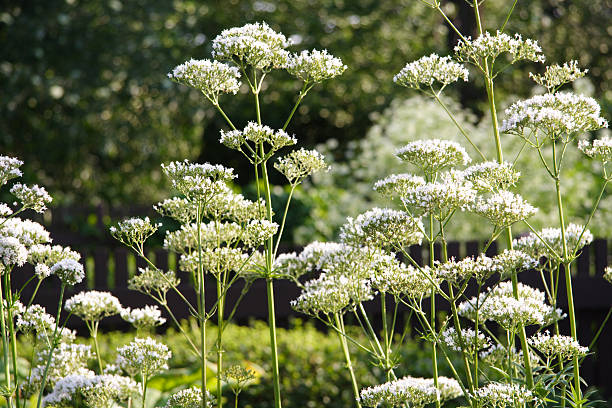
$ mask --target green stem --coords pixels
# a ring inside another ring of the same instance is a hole
[[[305,82],[296,102],[293,107],[293,108],[284,124],[282,128],[282,130],[286,130],[286,129],[295,113],[298,107],[302,100],[305,96],[308,91],[312,86],[312,84],[309,88],[307,82]]]
[[[386,293],[382,292],[381,294],[381,303],[382,319],[383,329],[384,351],[384,369],[386,373],[387,381],[391,381],[391,370],[389,354],[390,348],[390,342],[388,330],[386,308]]]
[[[233,129],[231,130],[236,130],[236,128],[232,122],[229,118],[225,113],[218,103],[215,103],[214,105],[221,114],[222,116],[230,126]]]
[[[0,330],[2,330],[2,337],[3,359],[6,391],[11,390],[11,383],[9,351],[10,344],[7,335],[7,331],[5,319],[5,298],[8,307],[8,299],[6,295],[6,287],[4,288],[0,287],[0,294],[2,294],[2,299],[0,299]],[[6,397],[7,404],[9,408],[12,408],[13,404],[12,399],[12,394],[8,397]],[[5,268],[3,279],[6,283],[6,276],[10,272]]]
[[[270,277],[266,279],[267,286],[268,308],[268,314],[270,338],[272,355],[272,364],[273,378],[274,396],[275,408],[280,408],[281,406],[280,384],[279,379],[279,370],[278,357],[276,331],[275,314],[274,304],[273,281]]]
[[[56,318],[56,322],[47,360],[43,374],[43,377],[40,386],[39,394],[37,402],[37,408],[41,408],[42,401],[45,388],[47,381],[48,373],[53,355],[56,346],[57,340],[57,333],[59,329],[60,323],[59,325],[64,295],[66,285],[62,282],[60,290],[60,294],[58,304],[58,309]]]
[[[429,242],[430,267],[435,268],[435,259],[433,226],[434,222],[433,218],[433,214],[429,214],[429,233],[430,237]],[[431,291],[430,302],[430,324],[432,333],[436,333],[436,304],[435,300],[436,292],[435,286]],[[432,341],[432,363],[434,387],[438,390],[438,376],[437,346],[436,341]],[[441,402],[439,396],[436,399],[436,408],[441,408]]]
[[[90,333],[92,337],[94,344],[99,371],[100,375],[104,374],[103,373],[103,366],[100,353],[99,348],[97,337],[98,328],[99,324],[99,321],[95,322],[92,322],[91,331]]]
[[[273,236],[266,241],[266,268],[267,276],[266,281],[267,289],[268,311],[268,321],[270,333],[270,337],[272,360],[274,394],[275,408],[281,408],[280,381],[279,375],[278,356],[276,331],[275,310],[272,272],[273,264]],[[262,174],[266,198],[266,210],[268,220],[272,222],[271,191],[267,169],[267,161],[262,162]],[[263,146],[262,148],[262,157],[263,155]],[[259,114],[259,105],[257,105],[258,109]]]
[[[148,386],[147,382],[147,378],[143,375],[142,377],[143,385],[143,393],[142,404],[142,408],[146,408],[146,395]]]
[[[224,308],[224,297],[221,285],[221,280],[217,278],[217,293],[219,301],[217,313],[218,322],[217,347],[217,407],[222,408],[222,382],[220,376],[222,372],[222,360],[223,356],[222,341],[223,326],[224,324],[223,320]]]
[[[281,239],[286,221],[287,213],[288,215],[288,210],[296,185],[292,185],[291,188],[285,207],[279,232],[277,236],[277,239],[275,247],[273,254],[273,258],[277,258],[276,257]]]
[[[206,347],[206,314],[205,291],[205,286],[204,282],[205,278],[202,259],[201,228],[201,217],[202,219],[200,204],[198,203],[196,212],[197,232],[198,260],[199,295],[199,307],[200,329],[201,351],[201,378],[202,402],[202,408],[206,408],[208,404],[208,398],[206,390],[207,381],[206,364],[207,356]]]
[[[343,320],[342,316],[335,312],[334,317],[336,326],[339,328],[338,335],[341,345],[345,359],[347,368],[350,372],[352,387],[354,395],[357,408],[361,408],[359,390],[356,378],[352,364],[349,350],[348,345],[345,334],[345,329]]]

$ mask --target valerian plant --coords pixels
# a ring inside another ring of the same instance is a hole
[[[495,89],[496,78],[518,63],[542,64],[546,58],[537,41],[505,32],[506,24],[511,17],[517,2],[511,6],[504,24],[491,32],[483,24],[480,1],[472,2],[478,33],[476,39],[465,35],[455,27],[439,1],[424,2],[442,15],[459,39],[452,56],[430,55],[409,63],[393,78],[397,84],[421,92],[439,102],[470,146],[471,156],[459,143],[436,139],[416,141],[397,149],[396,158],[406,163],[407,173],[389,175],[374,184],[374,190],[401,204],[401,210],[375,208],[347,221],[341,230],[339,243],[311,243],[299,254],[287,254],[277,261],[295,277],[312,270],[320,271],[320,276],[301,285],[302,293],[292,304],[295,309],[322,321],[337,333],[353,383],[356,406],[414,407],[443,406],[446,400],[460,397],[471,408],[562,406],[583,407],[591,405],[580,374],[580,365],[591,348],[578,343],[572,286],[572,268],[582,248],[593,240],[588,227],[611,178],[612,142],[609,138],[591,139],[589,133],[608,126],[595,99],[559,90],[566,84],[587,74],[575,61],[547,66],[542,74],[529,75],[546,92],[509,106],[500,125]],[[529,218],[538,211],[514,190],[521,173],[514,160],[504,161],[502,133],[522,139],[525,148],[536,149],[542,168],[554,182],[559,224],[537,231],[530,225]],[[487,159],[443,102],[440,94],[456,81],[467,81],[471,71],[484,80],[496,157]],[[568,197],[563,188],[563,158],[567,149],[577,149],[601,163],[603,183],[599,195],[593,201],[592,211],[582,225],[568,222],[562,201]],[[404,340],[405,333],[398,333],[398,307],[406,307],[419,323],[421,336],[432,345],[432,378],[396,377],[395,371],[399,365],[409,370],[409,362],[398,361],[393,352]],[[458,212],[472,214],[475,222],[488,221],[491,234],[480,255],[461,259],[449,258],[446,229]],[[362,389],[351,368],[350,343],[371,353],[373,363],[384,370],[387,382],[377,386]],[[343,326],[346,314],[357,321],[369,340],[365,345],[355,340]],[[382,331],[374,330],[364,304],[374,300],[380,303]],[[422,242],[429,247],[429,256],[424,265],[414,259],[408,246]],[[541,276],[543,291],[518,282],[518,273],[534,273]],[[485,254],[492,244],[501,239],[506,249],[492,258]],[[437,298],[445,301],[451,313],[439,320]],[[444,362],[454,374],[453,380],[438,375],[438,366]],[[518,224],[529,229],[531,234],[516,238],[511,229]],[[558,322],[568,317],[571,333],[561,334]],[[559,304],[559,292],[565,286],[568,304]],[[436,257],[435,244],[440,246],[440,257]],[[451,358],[458,353],[461,365]],[[610,281],[611,271],[606,270],[605,278]]]
[[[214,39],[212,60],[189,60],[175,67],[168,75],[171,80],[196,89],[216,108],[230,128],[220,133],[219,142],[242,155],[253,167],[258,199],[251,201],[232,191],[230,182],[236,177],[232,169],[207,163],[174,162],[161,166],[178,195],[154,206],[161,215],[175,219],[181,225],[178,230],[167,232],[164,242],[165,249],[179,254],[179,268],[190,275],[196,294],[195,302],[182,292],[177,275],[174,271],[161,271],[147,256],[144,243],[160,227],[146,218],[124,220],[111,230],[113,236],[132,249],[149,264],[129,282],[131,287],[152,297],[163,307],[186,338],[201,362],[201,387],[172,398],[174,406],[184,399],[190,399],[186,406],[208,406],[212,403],[206,387],[209,352],[206,348],[206,322],[216,315],[217,321],[216,353],[217,377],[216,403],[219,408],[223,403],[222,389],[226,372],[223,367],[223,332],[255,278],[266,280],[275,408],[281,408],[281,396],[276,335],[274,279],[292,278],[277,262],[278,251],[293,193],[303,180],[314,172],[328,169],[323,156],[315,151],[302,148],[285,153],[272,164],[287,180],[290,192],[284,208],[272,209],[269,170],[276,155],[297,144],[297,137],[287,132],[291,119],[304,98],[315,85],[342,74],[346,67],[341,61],[324,50],[305,50],[295,54],[289,51],[290,41],[281,33],[276,32],[265,23],[256,23],[224,30]],[[280,70],[285,70],[302,84],[295,103],[283,124],[266,123],[261,114],[260,101],[265,79]],[[236,94],[245,87],[254,97],[254,119],[246,124],[234,124],[221,105],[222,94]],[[166,300],[167,292],[173,292],[181,298],[192,315],[197,317],[200,335],[198,340],[191,338],[178,323]],[[245,282],[238,299],[232,306],[226,303],[228,291],[240,278]],[[216,287],[216,301],[207,303],[206,294],[207,277],[211,277]]]

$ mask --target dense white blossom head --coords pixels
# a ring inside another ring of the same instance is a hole
[[[50,336],[52,331],[55,326],[55,318],[47,313],[46,312],[45,308],[37,304],[33,304],[25,309],[22,313],[20,313],[16,321],[16,326],[19,331],[25,334],[32,333],[46,333]]]
[[[162,170],[171,182],[173,187],[186,197],[189,201],[202,203],[206,202],[212,197],[226,190],[227,188],[226,183],[236,178],[232,168],[227,168],[221,165],[215,165],[208,163],[201,164],[189,162],[188,160],[171,162],[167,164],[162,164]]]
[[[87,362],[95,356],[90,345],[61,343],[54,349],[49,365],[47,383],[53,388],[57,382],[68,375],[90,373],[87,367]],[[29,380],[33,385],[39,385],[42,380],[49,356],[49,348],[44,348],[37,352],[35,357],[34,364]]]
[[[220,142],[230,148],[241,151],[249,157],[252,163],[259,163],[267,157],[262,157],[259,145],[264,144],[268,146],[272,153],[284,147],[297,144],[297,139],[281,129],[275,130],[268,126],[251,121],[247,125],[243,130],[221,131]]]
[[[64,259],[51,266],[50,273],[55,275],[61,280],[63,284],[71,286],[81,282],[84,279],[85,275],[84,269],[81,263],[78,262],[73,259]]]
[[[608,126],[608,122],[600,115],[601,109],[599,104],[593,98],[568,92],[560,92],[553,94],[549,93],[542,95],[538,95],[523,101],[516,102],[505,111],[506,119],[502,121],[501,131],[523,135],[526,129],[536,130],[553,139],[557,139],[565,135],[572,135],[597,130]]]
[[[29,248],[33,245],[51,242],[50,233],[39,223],[26,219],[21,219],[17,217],[13,217],[8,219],[0,219],[0,236],[11,237],[17,238],[22,244]]]
[[[81,374],[72,374],[65,377],[58,381],[50,394],[46,395],[43,401],[45,406],[62,407],[72,403],[72,401],[82,399],[87,406],[96,407],[109,407],[116,406],[116,403],[126,402],[130,398],[138,394],[139,390],[135,381],[129,378],[110,374],[96,375],[92,372],[85,372]]]
[[[550,324],[562,318],[564,314],[545,303],[545,294],[539,290],[520,283],[518,285],[518,299],[514,295],[511,281],[502,282],[483,293],[477,298],[472,298],[461,303],[458,308],[458,313],[464,317],[474,320],[477,304],[482,321],[492,320],[505,329],[512,331],[521,326],[536,325],[542,326]]]
[[[176,288],[180,282],[173,271],[164,271],[163,270],[148,268],[139,268],[139,272],[128,281],[128,289],[138,291],[159,299],[165,299],[167,292],[174,288]]]
[[[202,392],[200,388],[192,387],[176,392],[170,396],[164,408],[202,408]],[[215,398],[207,390],[207,408],[213,408],[215,405]]]
[[[37,185],[28,186],[20,183],[15,183],[12,187],[10,191],[21,203],[24,209],[32,209],[39,213],[44,213],[47,209],[46,205],[52,201],[52,197],[47,192],[44,187],[41,187]]]
[[[524,200],[520,195],[505,190],[501,190],[485,198],[480,198],[473,206],[472,211],[488,219],[494,225],[498,228],[508,227],[517,222],[527,219],[537,212],[537,209]]]
[[[473,357],[480,351],[488,348],[491,346],[491,342],[483,332],[476,332],[470,328],[461,328],[461,337],[454,327],[449,327],[440,334],[440,342],[449,349],[455,351],[464,351]]]
[[[172,354],[167,346],[149,337],[147,338],[137,338],[130,343],[117,349],[118,356],[117,359],[117,364],[131,376],[141,375],[144,381],[152,376],[157,374],[168,368],[167,364]]]
[[[228,60],[233,61],[240,65],[250,65],[260,70],[267,71],[274,68],[285,68],[289,59],[289,53],[285,49],[291,44],[282,33],[278,33],[271,29],[265,22],[261,23],[258,22],[253,24],[247,24],[241,27],[236,27],[224,30],[218,36],[213,39],[213,57],[220,60]]]
[[[494,161],[487,161],[470,166],[462,171],[466,180],[471,182],[474,188],[482,192],[491,192],[505,189],[516,184],[520,176],[520,172],[515,169],[511,163],[505,162],[501,164]]]
[[[238,80],[240,73],[237,67],[233,67],[221,62],[208,60],[197,60],[191,59],[184,63],[175,67],[168,77],[174,81],[200,90],[213,104],[218,105],[219,93],[231,93],[236,94],[241,86]]]
[[[581,151],[588,156],[596,159],[600,161],[605,164],[612,162],[612,137],[608,136],[605,136],[599,139],[594,139],[592,142],[584,140],[579,141],[578,147]]]
[[[464,40],[460,40],[454,49],[457,57],[460,61],[469,62],[480,67],[483,59],[488,58],[493,61],[499,56],[504,53],[508,54],[511,64],[521,60],[527,60],[537,62],[542,62],[546,59],[537,41],[529,39],[524,39],[518,34],[511,36],[505,33],[499,31],[494,35],[488,32],[484,33],[475,39],[468,37]]]
[[[439,397],[441,401],[456,398],[462,394],[460,385],[455,380],[444,377],[439,377],[439,388],[434,387],[434,379],[410,377],[408,376],[376,386],[362,389],[360,395],[360,401],[364,406],[371,407],[385,406],[396,407],[408,406],[421,408],[428,404],[435,402]]]
[[[91,291],[78,293],[67,300],[64,307],[69,312],[78,316],[84,320],[90,322],[98,321],[105,317],[112,316],[121,313],[122,309],[120,301],[109,292]]]
[[[469,72],[463,65],[454,61],[449,56],[441,57],[435,54],[423,57],[413,62],[407,64],[399,73],[394,76],[393,80],[400,85],[417,89],[419,89],[423,86],[430,87],[436,82],[440,84],[444,87],[461,79],[464,81],[468,81]]]
[[[0,263],[5,267],[0,269],[0,274],[7,272],[14,266],[23,266],[27,260],[28,254],[27,248],[17,238],[8,236],[0,236]]]
[[[544,74],[542,75],[530,73],[529,75],[536,83],[545,88],[551,93],[555,91],[565,84],[576,80],[585,76],[588,70],[581,70],[578,66],[578,62],[574,60],[573,61],[567,62],[562,65],[554,64],[546,67]]]
[[[563,236],[560,228],[544,228],[536,234],[532,233],[514,240],[513,245],[515,248],[524,252],[536,259],[543,257],[555,259],[563,254]],[[572,253],[579,250],[593,241],[593,234],[583,226],[578,224],[570,223],[565,230],[565,237],[568,250]]]
[[[321,51],[314,49],[311,51],[305,50],[300,53],[291,55],[288,61],[286,68],[289,73],[307,83],[318,83],[323,81],[340,75],[346,70],[347,66],[343,64],[340,58],[335,57],[324,50]]]
[[[354,219],[349,217],[346,224],[341,228],[340,235],[340,240],[344,243],[357,246],[365,245],[369,245],[381,247],[402,247],[415,244],[420,244],[424,236],[423,232],[424,228],[420,218],[413,217],[404,211],[389,209],[374,208],[362,214],[361,214]]]
[[[137,249],[142,249],[144,243],[148,238],[154,234],[161,225],[160,223],[152,223],[148,217],[141,218],[135,217],[133,218],[127,219],[120,222],[116,226],[110,227],[110,232],[113,237],[127,246]]]
[[[410,143],[398,149],[395,153],[397,157],[418,167],[425,173],[430,175],[449,167],[468,164],[471,160],[464,148],[459,144],[453,141],[436,139],[430,139],[426,140],[419,140]]]
[[[528,344],[548,358],[560,357],[562,359],[571,359],[575,357],[584,357],[589,351],[588,347],[581,346],[578,341],[569,336],[559,335],[553,335],[551,336],[549,332],[540,332],[528,339]]]
[[[472,396],[474,398],[484,407],[499,408],[504,408],[510,406],[523,405],[534,400],[535,396],[528,389],[521,385],[517,384],[510,384],[504,383],[492,382],[476,390]]]
[[[603,278],[610,283],[612,283],[612,266],[607,266],[604,271]]]
[[[178,221],[182,224],[188,224],[195,220],[197,215],[197,206],[186,199],[181,197],[172,197],[174,198],[167,199],[154,205],[153,209],[163,216],[172,218]]]
[[[423,177],[410,174],[404,173],[402,174],[394,174],[383,179],[377,181],[374,185],[373,189],[383,195],[390,198],[399,197],[406,195],[408,191],[425,184],[426,182]]]
[[[291,185],[297,185],[305,178],[319,171],[324,170],[328,171],[329,167],[326,163],[322,154],[315,150],[308,150],[301,148],[290,153],[278,159],[274,166],[279,172],[285,176]]]
[[[121,310],[120,314],[123,320],[127,321],[139,330],[150,330],[157,326],[163,325],[166,321],[166,319],[162,317],[161,312],[158,306],[153,306],[147,305],[142,308],[138,308],[132,309],[128,307]]]
[[[17,158],[13,158],[8,156],[0,155],[0,186],[4,185],[10,180],[22,176],[21,170],[19,169],[23,162]]]

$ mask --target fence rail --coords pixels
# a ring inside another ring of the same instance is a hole
[[[89,289],[111,291],[125,306],[136,307],[154,303],[147,296],[128,289],[128,280],[146,263],[111,239],[107,227],[112,222],[131,215],[155,215],[149,208],[137,207],[110,210],[100,207],[94,209],[84,208],[59,208],[35,220],[44,224],[51,233],[55,243],[70,246],[81,253],[86,272],[86,279],[66,295]],[[576,263],[573,282],[573,289],[580,341],[584,346],[589,344],[612,304],[612,286],[603,281],[601,277],[610,260],[610,241],[596,238],[591,244],[583,249]],[[612,397],[612,383],[609,379],[609,368],[612,364],[612,329],[606,328],[593,350],[597,358],[586,358],[582,371],[589,384],[598,385],[604,396]],[[256,280],[243,300],[234,318],[239,323],[244,323],[251,319],[265,319],[267,315],[266,292],[265,282]],[[279,280],[276,284],[276,315],[281,325],[286,324],[291,317],[299,315],[290,308],[289,302],[299,296],[299,290],[293,282]],[[460,258],[479,254],[484,244],[478,241],[448,242],[448,257]],[[35,301],[53,312],[56,305],[59,288],[58,280],[48,280],[41,288]],[[148,253],[159,268],[177,270],[178,258],[158,247]],[[169,305],[179,318],[189,318],[189,312],[177,297],[170,295],[168,299]],[[540,274],[525,272],[519,275],[519,281],[542,289]],[[196,299],[187,274],[177,272],[181,280],[180,289],[189,299]],[[429,258],[428,248],[413,246],[409,250],[412,257],[419,263]],[[118,318],[110,318],[102,321],[101,326],[106,329],[124,329],[128,326]],[[24,284],[32,271],[27,265],[22,273],[16,274],[15,285]],[[238,297],[243,286],[240,282],[228,294],[228,304],[232,304]],[[213,284],[208,284],[206,299],[213,304],[217,300]],[[83,330],[83,324],[73,317],[69,325],[78,330]],[[566,303],[565,288],[561,286],[559,304],[563,308]],[[487,256],[498,253],[495,243],[487,249]],[[32,289],[30,285],[22,294],[23,299],[29,299]],[[366,307],[376,316],[376,305],[371,304]],[[436,259],[440,258],[440,246],[434,248]],[[568,322],[562,323],[562,330],[569,333]],[[87,225],[86,229],[75,230],[75,225]]]

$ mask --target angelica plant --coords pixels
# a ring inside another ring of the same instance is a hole
[[[65,329],[60,319],[63,306],[65,289],[82,281],[84,274],[83,266],[79,263],[80,255],[67,247],[49,245],[51,237],[42,225],[18,216],[23,212],[30,210],[43,214],[52,198],[43,187],[36,185],[30,186],[20,183],[16,183],[9,189],[18,201],[12,204],[0,203],[0,328],[3,358],[2,368],[3,376],[1,392],[9,408],[18,407],[26,403],[22,398],[22,390],[28,389],[31,394],[38,393],[37,407],[41,407],[44,390],[54,381],[54,363],[58,353],[63,354],[64,340],[69,340],[75,335]],[[25,379],[18,369],[19,350],[16,337],[18,331],[33,334],[40,347],[29,375]],[[40,306],[33,304],[42,282],[54,275],[61,280],[56,317],[49,315]],[[24,163],[15,158],[0,155],[0,187],[23,175],[19,168]],[[20,287],[14,289],[10,277],[27,262],[34,267],[34,274]],[[33,282],[37,283],[30,299],[21,301],[20,293]]]
[[[494,80],[514,64],[541,64],[546,58],[537,41],[503,31],[515,8],[513,4],[502,27],[491,30],[483,25],[480,1],[472,2],[478,33],[475,39],[461,33],[447,16],[440,1],[424,2],[442,15],[460,39],[451,56],[428,55],[408,64],[393,78],[396,83],[428,95],[439,103],[482,161],[472,163],[467,151],[457,143],[435,139],[417,141],[397,149],[396,156],[406,164],[407,173],[389,175],[375,183],[374,190],[401,205],[399,210],[375,208],[347,221],[341,230],[341,244],[312,244],[302,254],[283,257],[285,269],[298,273],[302,270],[321,270],[319,277],[306,283],[293,307],[324,322],[340,334],[341,342],[351,340],[338,317],[353,312],[371,341],[367,345],[354,344],[367,350],[387,374],[386,383],[354,393],[357,406],[406,406],[442,405],[442,384],[437,367],[443,360],[454,374],[461,395],[470,407],[587,406],[588,399],[583,393],[580,364],[590,350],[577,341],[571,269],[582,248],[594,239],[587,228],[610,181],[611,139],[585,139],[583,135],[608,126],[597,102],[589,97],[559,91],[566,84],[587,74],[576,62],[550,65],[543,74],[530,74],[531,78],[548,92],[510,105],[500,125]],[[537,210],[515,190],[521,174],[514,161],[505,162],[501,133],[519,136],[526,147],[536,149],[543,168],[555,186],[559,225],[536,231],[528,221]],[[455,81],[468,81],[469,67],[484,80],[497,160],[487,160],[441,99],[442,92]],[[602,164],[603,186],[584,225],[567,223],[563,205],[563,156],[569,148],[577,148]],[[393,343],[397,309],[390,313],[386,305],[389,295],[396,305],[403,305],[412,312],[420,325],[422,337],[432,345],[432,380],[394,379],[394,368],[403,362],[388,358],[389,344]],[[480,255],[461,259],[449,258],[446,229],[459,211],[489,224],[492,232]],[[362,304],[380,297],[383,327],[380,334],[372,329]],[[413,259],[407,247],[423,240],[430,249],[425,266]],[[517,282],[519,273],[535,273],[540,275],[544,291]],[[450,313],[439,322],[437,318],[436,297],[449,305]],[[493,258],[484,253],[503,236],[506,248]],[[566,311],[559,309],[559,290],[563,281],[567,291]],[[532,233],[515,239],[511,228],[525,225]],[[569,318],[570,336],[560,333],[558,321]],[[501,382],[487,376],[489,372],[502,373]],[[377,268],[380,256],[388,258],[384,268]],[[450,357],[457,353],[463,364],[457,366]],[[422,306],[425,298],[429,298],[429,311]],[[474,289],[475,296],[467,296],[468,286]],[[435,255],[435,244],[441,247],[438,259]],[[350,356],[346,352],[347,367],[351,371]],[[338,253],[351,261],[339,261]],[[526,328],[536,333],[528,338]],[[396,254],[402,255],[403,261],[395,259]],[[609,270],[603,277],[611,280]],[[353,389],[359,386],[353,377]]]
[[[219,142],[242,155],[253,167],[258,199],[251,201],[232,191],[230,183],[235,176],[232,170],[219,165],[174,162],[163,166],[164,172],[180,195],[158,204],[155,208],[160,214],[178,220],[182,228],[167,233],[164,243],[165,248],[178,254],[180,269],[189,273],[197,295],[195,305],[181,293],[178,279],[173,271],[161,271],[147,258],[144,248],[145,240],[157,231],[158,226],[146,218],[123,221],[111,230],[114,237],[132,249],[147,261],[148,267],[130,281],[130,286],[151,296],[166,310],[201,360],[201,407],[209,405],[209,395],[206,389],[206,362],[209,354],[206,348],[206,321],[216,314],[217,320],[216,359],[218,376],[223,372],[223,331],[254,279],[266,279],[275,407],[281,408],[281,396],[278,361],[273,280],[290,276],[285,270],[277,268],[276,258],[293,192],[305,178],[315,172],[327,169],[323,156],[313,150],[301,149],[290,151],[275,162],[274,166],[288,181],[290,193],[283,210],[272,209],[269,170],[276,154],[298,143],[297,138],[287,132],[291,119],[308,92],[317,84],[342,74],[346,66],[326,50],[305,50],[295,54],[289,51],[290,41],[281,33],[275,31],[265,23],[256,23],[224,30],[212,40],[213,60],[189,60],[175,67],[167,76],[173,81],[196,89],[218,110],[230,129],[221,131]],[[266,77],[279,70],[285,70],[302,84],[294,106],[283,124],[266,124],[261,115],[260,98]],[[242,86],[244,80],[253,97],[255,118],[245,124],[234,124],[222,106],[223,94],[237,94]],[[193,315],[198,317],[200,332],[199,347],[182,328],[167,305],[166,296],[170,290],[178,294]],[[241,277],[246,282],[238,301],[227,314],[226,295],[233,284]],[[218,297],[211,309],[206,307],[205,289],[207,275],[214,277]],[[217,406],[222,407],[222,381],[218,380],[216,393]]]

